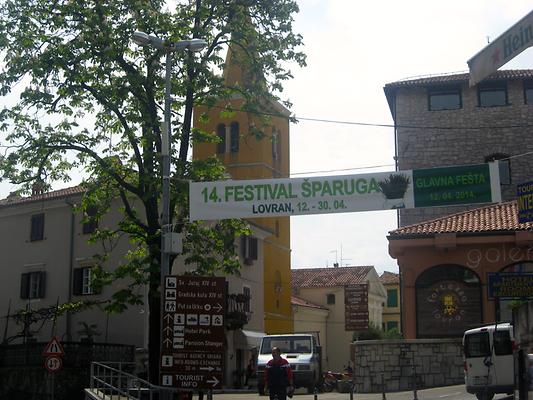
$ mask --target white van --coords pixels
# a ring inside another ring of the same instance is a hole
[[[314,389],[321,378],[321,348],[314,334],[300,333],[302,334],[290,334],[270,335],[263,337],[258,356],[257,364],[258,386],[258,391],[261,396],[264,392],[264,377],[265,367],[267,363],[272,357],[271,353],[273,347],[277,347],[281,350],[282,356],[288,360],[293,371],[294,386],[307,388],[308,393],[313,393]]]
[[[514,390],[514,364],[513,353],[514,343],[513,328],[510,323],[501,323],[493,325],[468,330],[464,333],[463,340],[464,363],[466,392],[476,395],[479,400],[490,400],[497,393],[503,393],[512,394]]]

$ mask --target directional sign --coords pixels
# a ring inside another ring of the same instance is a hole
[[[47,344],[43,352],[44,357],[45,356],[63,356],[65,353],[63,347],[60,342],[56,335],[47,343]]]
[[[45,363],[45,367],[49,372],[53,373],[61,369],[62,365],[62,360],[60,357],[56,356],[50,356],[46,358]]]
[[[533,11],[532,11],[501,35],[484,48],[467,62],[470,70],[470,87],[478,83],[526,49],[533,45]]]
[[[165,281],[164,314],[162,318],[163,348],[160,366],[161,374],[161,385],[183,389],[217,389],[221,387],[223,375],[224,351],[225,291],[225,278],[166,276]]]
[[[360,330],[364,330],[368,329],[369,323],[368,298],[368,284],[359,284],[357,285],[345,286],[344,290],[345,296],[345,330],[349,331]]]

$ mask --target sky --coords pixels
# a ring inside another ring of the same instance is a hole
[[[305,45],[302,49],[307,55],[307,68],[292,67],[294,79],[286,83],[282,98],[293,102],[292,112],[301,120],[291,126],[291,177],[354,174],[394,170],[394,128],[309,121],[305,118],[380,124],[393,124],[383,90],[384,84],[416,76],[467,71],[467,60],[496,38],[533,9],[531,0],[402,0],[297,0],[301,12],[295,16],[294,31],[303,35]],[[334,262],[344,265],[374,265],[379,274],[385,270],[398,272],[397,262],[388,255],[387,233],[397,227],[395,210],[291,217],[291,268],[334,266]],[[533,68],[533,49],[528,49],[502,68]],[[0,186],[0,197],[4,197],[17,188],[4,182]],[[77,184],[71,183],[54,185],[54,189]],[[380,168],[363,169],[371,166],[384,166]]]
[[[307,57],[307,67],[293,69],[294,79],[285,85],[284,95],[293,102],[292,110],[297,117],[382,124],[394,123],[382,89],[385,84],[411,77],[456,72],[468,72],[467,61],[487,45],[487,38],[494,40],[533,9],[532,1],[514,0],[423,1],[413,0],[396,1],[390,0],[358,1],[354,0],[297,0],[301,11],[295,18],[295,31],[303,35]],[[373,265],[379,273],[386,271],[398,272],[397,262],[388,255],[387,233],[397,228],[396,211],[380,211],[291,217],[291,258],[292,268],[332,266],[335,261],[342,265]],[[394,128],[375,127],[306,121],[302,119],[299,123],[291,125],[291,177],[351,174],[394,170]],[[529,48],[501,69],[522,68],[533,68],[533,49]],[[355,168],[389,165],[383,168],[363,169]],[[332,171],[327,173],[309,173],[314,171]]]

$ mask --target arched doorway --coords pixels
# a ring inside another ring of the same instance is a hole
[[[516,301],[521,299],[498,299],[495,303],[496,321],[501,322],[505,321],[510,322],[512,321],[512,307],[513,303],[516,304]],[[526,262],[522,262],[509,265],[501,269],[499,272],[506,273],[512,272],[517,273],[533,273],[533,261],[528,261]]]
[[[477,274],[469,268],[463,266],[447,264],[431,267],[419,275],[415,283],[416,305],[417,337],[421,338],[448,337],[460,337],[465,330],[479,325],[482,321],[481,282]],[[403,310],[404,313],[410,310]]]

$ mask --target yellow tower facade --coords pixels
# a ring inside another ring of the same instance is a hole
[[[288,178],[290,173],[289,144],[289,111],[279,103],[271,100],[264,101],[260,112],[252,113],[240,111],[244,103],[244,99],[238,95],[234,95],[229,99],[224,99],[217,102],[213,107],[197,106],[194,112],[194,127],[217,135],[219,143],[194,143],[193,148],[193,159],[203,159],[216,155],[226,167],[228,173],[234,180],[256,179]],[[250,223],[269,234],[263,241],[264,317],[264,331],[269,334],[293,332],[293,325],[291,299],[290,240],[290,217],[248,219]],[[245,86],[251,77],[243,67],[243,63],[239,62],[239,54],[228,50],[224,73],[224,80],[227,87]],[[235,110],[230,113],[223,111],[228,109]]]

